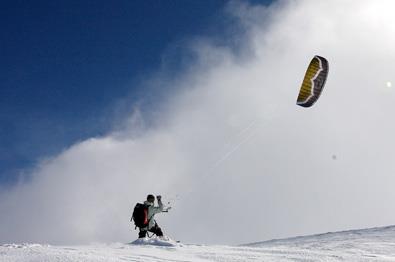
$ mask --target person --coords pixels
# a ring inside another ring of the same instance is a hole
[[[164,206],[161,200],[161,196],[159,194],[156,198],[159,206],[155,206],[154,201],[155,203],[155,199],[154,195],[151,194],[147,196],[147,200],[143,203],[148,207],[147,217],[148,215],[148,226],[141,228],[139,228],[139,238],[145,238],[147,234],[148,231],[153,233],[159,237],[163,237],[163,233],[161,228],[159,226],[154,218],[155,214],[159,213],[164,211]]]

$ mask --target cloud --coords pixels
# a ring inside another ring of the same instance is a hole
[[[32,174],[32,180],[2,191],[0,201],[0,242],[47,242],[51,243],[126,242],[137,237],[128,220],[134,203],[143,200],[147,193],[161,194],[175,206],[170,213],[158,215],[158,222],[170,236],[185,242],[204,243],[239,243],[311,233],[390,224],[395,220],[395,211],[389,207],[395,197],[394,185],[393,137],[395,126],[392,120],[395,92],[386,82],[394,81],[395,63],[395,26],[391,11],[395,6],[394,1],[339,1],[278,1],[268,7],[238,2],[231,2],[226,10],[240,22],[233,38],[244,43],[236,49],[215,43],[206,38],[191,45],[191,50],[197,59],[170,81],[160,73],[151,83],[159,83],[162,77],[166,80],[162,87],[170,91],[152,120],[148,118],[136,108],[133,115],[126,120],[121,129],[105,136],[84,141],[41,163]],[[326,57],[330,65],[330,73],[323,95],[314,107],[307,109],[295,106],[298,89],[309,61],[316,54]]]

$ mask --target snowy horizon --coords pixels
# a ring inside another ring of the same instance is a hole
[[[226,261],[236,262],[241,261],[349,261],[391,261],[395,259],[394,253],[395,227],[375,228],[337,232],[315,235],[273,240],[257,243],[246,244],[237,246],[189,244],[176,243],[172,241],[162,241],[158,239],[139,239],[131,243],[94,244],[81,246],[76,245],[66,246],[57,246],[34,244],[8,244],[0,245],[0,259],[8,262],[21,261],[90,261],[94,262],[99,261],[203,261],[207,262]]]
[[[27,179],[10,188],[0,188],[0,243],[25,242],[59,244],[83,244],[95,242],[127,242],[137,238],[137,232],[129,221],[134,204],[143,201],[147,194],[159,194],[174,208],[168,213],[157,215],[156,219],[167,235],[186,242],[216,244],[239,244],[291,236],[395,224],[395,210],[388,207],[395,196],[393,188],[395,166],[392,160],[394,124],[390,121],[395,108],[395,91],[391,83],[395,81],[395,22],[392,17],[395,2],[388,0],[339,1],[281,0],[266,6],[240,1],[230,1],[225,12],[238,21],[227,44],[217,42],[214,36],[197,36],[186,43],[182,50],[196,59],[170,78],[164,71],[153,72],[143,85],[158,86],[169,91],[160,102],[155,114],[147,114],[136,105],[131,105],[135,110],[113,132],[77,143],[60,153],[38,163]],[[306,109],[294,105],[307,66],[314,54],[326,57],[329,62],[329,77],[320,99],[312,108]]]

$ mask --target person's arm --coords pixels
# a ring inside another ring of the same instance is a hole
[[[161,200],[161,196],[157,196],[158,206],[159,207],[154,207],[153,205],[152,210],[154,214],[162,212],[164,208],[164,206]]]

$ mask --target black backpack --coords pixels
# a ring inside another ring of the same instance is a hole
[[[137,203],[134,208],[133,214],[131,220],[131,221],[134,220],[134,223],[136,227],[142,228],[148,226],[149,222],[148,215],[148,205]]]

